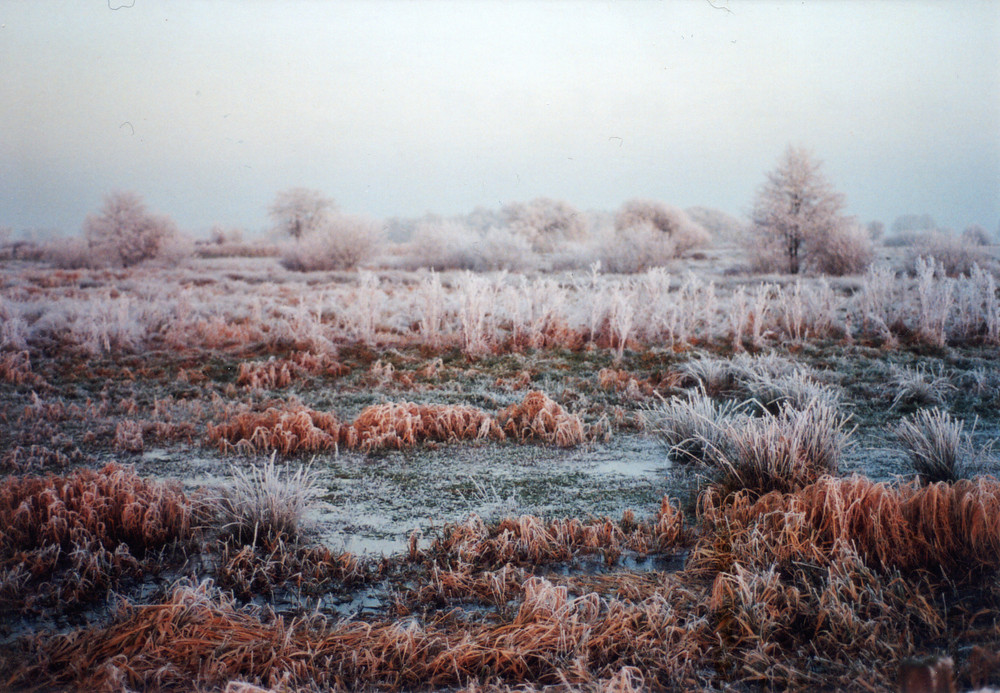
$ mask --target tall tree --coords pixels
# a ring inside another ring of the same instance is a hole
[[[792,274],[800,273],[809,250],[830,234],[834,233],[848,221],[840,214],[845,204],[843,195],[835,191],[820,170],[821,164],[805,149],[788,146],[776,169],[767,174],[767,181],[758,193],[751,216],[753,228],[761,242],[758,250],[775,254],[778,268]]]
[[[332,200],[324,196],[320,191],[304,188],[291,188],[279,192],[268,211],[278,230],[286,233],[297,240],[320,227],[330,214],[336,211],[336,206]]]

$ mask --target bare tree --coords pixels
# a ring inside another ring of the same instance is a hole
[[[805,149],[789,146],[776,168],[767,174],[767,181],[758,193],[751,216],[754,241],[752,248],[759,266],[795,274],[799,273],[809,252],[825,237],[843,227],[849,221],[840,214],[844,204],[844,196],[835,191],[820,170],[820,163]]]
[[[324,196],[320,191],[300,187],[283,190],[278,193],[268,212],[278,230],[288,234],[297,240],[321,227],[331,214],[336,212],[337,208],[333,200]]]
[[[96,264],[112,263],[127,267],[157,257],[170,242],[179,237],[176,225],[169,216],[150,214],[140,194],[131,191],[111,193],[107,196],[100,211],[87,217],[83,229],[90,256]]]

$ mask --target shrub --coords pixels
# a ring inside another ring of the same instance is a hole
[[[440,271],[452,269],[473,270],[482,263],[481,253],[477,247],[481,240],[479,234],[461,223],[453,221],[442,221],[437,223],[421,222],[417,227],[409,246],[409,261],[407,265]]]
[[[532,268],[537,263],[537,257],[533,249],[532,244],[525,236],[505,228],[493,228],[488,230],[481,240],[481,250],[478,254],[475,269],[479,271],[490,271],[497,270],[520,271]]]
[[[61,269],[73,269],[90,268],[101,265],[100,257],[96,257],[86,239],[78,237],[71,237],[49,241],[42,246],[42,255],[44,259],[55,267]],[[107,262],[103,264],[111,264]]]
[[[580,212],[566,202],[544,198],[537,198],[527,203],[512,203],[504,206],[501,212],[507,226],[512,232],[524,237],[536,252],[549,252],[565,241],[577,241],[585,239],[588,234],[587,220]]]
[[[99,265],[115,265],[128,267],[160,256],[165,249],[177,243],[179,235],[175,223],[168,217],[149,213],[141,196],[134,192],[116,192],[107,196],[100,212],[87,216],[83,229],[87,247],[88,263]]]
[[[634,199],[624,203],[615,216],[615,229],[618,234],[633,229],[651,229],[668,237],[673,247],[673,257],[679,256],[693,248],[708,245],[711,240],[709,233],[701,226],[693,221],[684,211],[657,201]]]
[[[695,206],[687,208],[684,211],[693,222],[706,230],[715,243],[722,241],[727,241],[731,242],[739,238],[745,231],[745,223],[735,217],[716,209]]]
[[[850,222],[845,222],[834,226],[821,233],[809,244],[810,268],[821,273],[839,276],[864,272],[872,262],[874,252],[871,233],[862,227]]]
[[[281,264],[288,269],[298,271],[343,270],[355,268],[373,258],[381,247],[381,228],[378,223],[364,217],[348,215],[337,215],[324,220],[320,226],[297,242],[284,246],[281,256]]]
[[[866,231],[873,242],[878,242],[885,236],[885,224],[882,222],[874,219],[865,226]]]
[[[918,261],[922,259],[935,261],[948,277],[971,276],[973,269],[976,265],[985,266],[990,262],[990,258],[981,245],[967,243],[964,237],[957,237],[952,233],[938,232],[924,235],[914,243],[908,257],[908,264],[911,271],[916,272]]]
[[[974,224],[967,227],[961,234],[961,240],[964,244],[974,246],[985,246],[992,245],[994,242],[985,228],[978,224]]]
[[[648,225],[630,227],[617,232],[598,247],[598,254],[601,265],[606,271],[614,273],[641,273],[653,267],[663,266],[679,254],[676,244],[670,235],[662,232]]]

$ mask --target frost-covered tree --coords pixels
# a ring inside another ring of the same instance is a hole
[[[805,149],[789,146],[775,169],[767,174],[767,181],[758,193],[751,215],[753,243],[750,247],[759,267],[796,274],[803,269],[810,251],[815,250],[829,234],[834,234],[850,222],[841,214],[844,204],[844,196],[835,191],[820,170],[821,164]]]
[[[268,212],[278,231],[289,235],[297,240],[321,227],[331,214],[336,212],[336,206],[332,199],[325,197],[320,191],[300,187],[283,190],[278,193]]]
[[[88,252],[94,264],[118,264],[128,267],[156,257],[179,236],[175,223],[169,216],[151,214],[138,192],[112,192],[107,196],[100,211],[87,217],[83,229]]]

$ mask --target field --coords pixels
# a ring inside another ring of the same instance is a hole
[[[895,690],[902,679],[914,685],[1000,686],[1000,465],[993,447],[1000,433],[1000,302],[994,274],[945,277],[931,261],[907,273],[891,251],[864,275],[834,278],[730,272],[733,249],[716,249],[635,275],[576,272],[287,271],[272,257],[194,258],[178,267],[68,270],[12,259],[0,267],[0,686],[17,690],[590,690]]]

